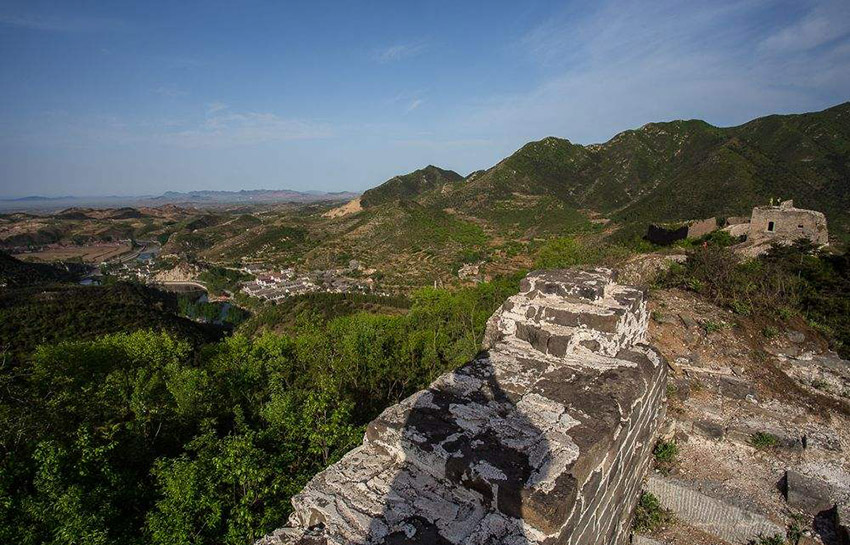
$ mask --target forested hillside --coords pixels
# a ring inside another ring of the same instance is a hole
[[[460,181],[464,178],[454,171],[441,169],[432,165],[426,167],[404,175],[395,176],[382,184],[363,193],[361,200],[362,206],[369,207],[399,199],[413,198],[424,192],[432,190],[440,190],[446,184],[452,184]]]
[[[698,120],[651,123],[640,128],[623,132],[604,143],[584,146],[553,136],[529,143],[488,170],[471,174],[465,181],[452,183],[405,184],[403,197],[439,208],[451,208],[489,221],[495,225],[530,227],[536,210],[541,220],[556,213],[565,223],[573,222],[578,210],[599,214],[623,224],[748,214],[753,206],[765,204],[772,198],[793,199],[798,206],[824,211],[830,222],[831,232],[843,239],[850,237],[850,102],[820,112],[794,115],[772,115],[736,127],[720,128]],[[414,173],[392,180],[364,194],[399,196],[399,180],[418,179]],[[531,211],[518,221],[511,218],[510,210]]]
[[[8,288],[20,287],[53,282],[66,282],[73,281],[77,276],[72,268],[47,264],[23,262],[0,250],[0,286]]]
[[[280,525],[290,510],[289,499],[314,475],[362,439],[363,428],[380,410],[428,384],[435,376],[468,360],[478,350],[486,319],[503,300],[517,290],[516,278],[454,292],[426,289],[413,296],[408,313],[392,316],[361,313],[323,321],[320,314],[309,313],[285,335],[237,336],[199,346],[185,332],[139,322],[116,324],[114,331],[138,329],[133,333],[115,333],[88,340],[63,326],[41,346],[12,360],[0,353],[0,451],[0,543],[133,544],[248,544]],[[17,332],[2,331],[3,343],[16,338]],[[78,319],[98,319],[72,310]]]

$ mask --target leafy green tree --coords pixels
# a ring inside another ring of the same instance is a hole
[[[249,544],[284,522],[291,508],[289,500],[310,478],[359,442],[366,424],[386,407],[428,384],[436,376],[467,361],[478,350],[486,319],[517,286],[516,278],[454,292],[426,289],[413,296],[408,313],[389,316],[359,313],[331,318],[325,312],[302,312],[291,334],[236,335],[200,347],[172,333],[145,330],[40,346],[15,366],[0,365],[0,388],[9,395],[0,396],[0,423],[7,432],[0,436],[0,539],[10,543],[41,544]],[[318,298],[321,305],[335,300]]]

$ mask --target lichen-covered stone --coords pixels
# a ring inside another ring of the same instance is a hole
[[[611,270],[536,271],[523,280],[521,293],[509,299],[488,322],[484,351],[468,364],[435,380],[430,387],[389,408],[368,426],[363,444],[317,476],[293,500],[294,512],[286,527],[260,540],[263,545],[298,544],[429,544],[626,543],[630,518],[649,461],[653,439],[663,415],[666,369],[658,353],[644,344],[648,316],[643,292],[616,284]]]

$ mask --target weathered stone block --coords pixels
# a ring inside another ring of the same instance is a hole
[[[760,535],[769,536],[784,534],[785,528],[768,519],[761,514],[743,509],[721,499],[710,496],[692,486],[674,479],[651,474],[646,483],[646,490],[656,496],[664,508],[671,510],[677,518],[694,527],[730,543],[749,543]]]
[[[832,508],[834,504],[831,498],[831,492],[828,485],[816,478],[808,477],[794,470],[787,470],[785,474],[784,490],[786,499],[789,505],[814,515]]]

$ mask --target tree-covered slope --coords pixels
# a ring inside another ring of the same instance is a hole
[[[441,169],[432,165],[426,167],[407,174],[394,177],[380,185],[365,192],[361,198],[361,205],[365,208],[400,199],[410,199],[432,190],[438,190],[447,184],[453,184],[462,180],[462,176],[454,171]]]
[[[79,276],[65,266],[48,264],[24,262],[0,250],[0,287],[11,288],[54,282],[72,282]]]
[[[195,349],[179,335],[145,330],[83,339],[68,331],[61,339],[50,338],[17,366],[0,365],[0,478],[0,543],[42,544],[203,545],[249,545],[281,525],[291,510],[291,498],[318,472],[338,459],[362,439],[364,426],[386,408],[431,383],[437,376],[471,359],[479,348],[488,316],[519,286],[516,278],[456,291],[425,289],[416,294],[407,313],[391,317],[358,313],[327,321],[307,321],[285,335],[269,334],[254,338],[238,335]]]
[[[622,222],[649,222],[747,214],[753,206],[767,203],[771,198],[794,199],[797,205],[826,212],[832,232],[842,238],[850,238],[850,102],[819,112],[795,115],[776,115],[760,118],[736,127],[720,128],[698,120],[653,123],[620,133],[606,143],[583,146],[552,136],[526,145],[487,171],[473,173],[463,183],[448,185],[403,183],[401,176],[363,195],[403,186],[405,197],[456,209],[485,218],[500,209],[524,208],[529,196],[557,199],[563,206],[597,212]]]
[[[214,326],[198,323],[177,315],[177,297],[139,284],[119,283],[111,286],[80,286],[68,284],[35,285],[14,289],[0,290],[0,352],[7,352],[16,357],[22,357],[40,344],[57,342],[70,339],[79,340],[91,339],[105,334],[148,329],[167,332],[196,344],[213,341],[221,337],[224,331]]]

